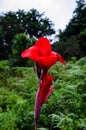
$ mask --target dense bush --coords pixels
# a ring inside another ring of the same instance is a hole
[[[32,65],[33,67],[33,62],[31,60],[23,59],[21,57],[21,52],[26,49],[30,47],[34,44],[35,40],[35,38],[28,38],[28,36],[24,33],[20,33],[18,34],[14,37],[14,38],[12,42],[12,52],[9,57],[9,63],[10,67],[23,66],[29,66],[27,65],[31,66]],[[28,64],[28,60],[30,63],[31,64]]]
[[[50,73],[55,76],[54,81],[54,86],[55,86],[54,90],[52,94],[48,100],[43,106],[40,113],[39,124],[39,130],[86,130],[86,109],[85,111],[86,105],[86,57],[84,58],[83,58],[78,61],[72,59],[72,61],[68,62],[66,66],[65,67],[58,63],[52,67],[51,66]],[[21,67],[16,67],[10,70],[7,61],[4,61],[0,62],[0,72],[1,70],[0,77],[0,130],[29,130],[27,129],[33,130],[34,128],[34,107],[35,97],[38,86],[38,80],[34,72],[34,68]]]

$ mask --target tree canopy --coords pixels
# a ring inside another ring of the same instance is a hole
[[[34,37],[38,38],[42,36],[49,36],[56,33],[55,32],[55,31],[53,22],[47,17],[46,17],[44,13],[41,13],[41,14],[35,9],[31,9],[30,11],[26,12],[23,10],[19,10],[15,12],[11,11],[10,11],[6,13],[2,13],[4,14],[0,15],[0,35],[1,33],[0,37],[2,46],[3,46],[3,42],[5,39],[5,41],[11,48],[12,40],[15,36],[16,35],[20,33],[24,33],[29,34],[30,37],[36,36]],[[2,48],[1,46],[0,48]]]
[[[77,0],[76,3],[77,5],[74,11],[73,12],[73,18],[71,19],[70,20],[65,29],[62,33],[62,35],[59,36],[62,38],[63,34],[65,38],[67,39],[72,36],[75,35],[79,34],[79,33],[85,29],[86,29],[86,4],[84,0]]]
[[[85,56],[86,56],[86,4],[84,0],[77,0],[76,3],[77,5],[74,11],[73,12],[73,18],[71,19],[70,20],[66,27],[64,31],[61,31],[60,29],[59,33],[58,38],[59,36],[59,42],[56,42],[54,45],[54,49],[57,51],[60,51],[61,54],[68,59],[73,56],[77,57],[78,58]],[[56,44],[58,43],[58,45]]]
[[[50,18],[44,17],[44,13],[41,13],[41,14],[35,9],[31,9],[30,11],[26,12],[23,10],[19,10],[16,12],[8,11],[10,12],[5,13],[5,14],[0,16],[0,27],[2,27],[2,29],[5,33],[4,37],[6,41],[7,40],[8,42],[16,35],[14,34],[23,33],[25,32],[31,36],[34,36],[38,38],[39,37],[44,36],[48,36],[54,34],[55,32],[54,27],[53,29],[54,24],[52,23],[53,22],[48,19]]]

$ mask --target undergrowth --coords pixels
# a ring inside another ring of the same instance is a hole
[[[40,113],[39,123],[39,127],[38,130],[86,130],[86,78],[86,56],[85,58],[81,58],[80,60],[73,63],[74,62],[68,62],[66,66],[64,66],[59,63],[50,68],[50,73],[55,76],[54,81],[54,89],[51,95],[47,101],[43,106]],[[12,69],[10,69],[8,65],[8,61],[0,61],[0,130],[33,130],[34,128],[34,108],[35,98],[36,92],[38,88],[38,80],[37,78],[33,67],[16,67]]]

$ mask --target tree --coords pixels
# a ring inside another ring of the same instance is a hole
[[[31,9],[30,11],[26,12],[23,10],[19,10],[15,12],[10,11],[6,13],[1,15],[0,18],[0,28],[2,28],[2,32],[1,31],[0,29],[1,34],[2,33],[4,34],[3,36],[3,40],[5,40],[7,44],[8,44],[10,49],[11,49],[12,45],[12,40],[15,36],[16,35],[20,33],[24,33],[29,34],[30,37],[36,36],[34,37],[38,38],[42,36],[49,36],[55,33],[55,31],[53,27],[55,25],[52,23],[53,22],[48,19],[50,18],[44,17],[44,13],[41,13],[41,14],[35,9]],[[2,39],[2,37],[0,34],[0,39]]]
[[[58,47],[57,50],[58,52],[58,50],[62,52],[63,53],[63,57],[64,56],[69,59],[70,58],[72,57],[70,56],[76,56],[78,58],[85,56],[86,56],[86,4],[84,0],[77,0],[76,3],[77,5],[73,13],[73,17],[69,22],[64,31],[61,31],[60,29],[59,33],[58,38],[59,36],[59,43],[58,45],[57,44],[53,45],[56,46],[57,45]],[[55,47],[53,48],[57,49]],[[63,52],[62,51],[63,49]]]
[[[55,31],[53,27],[55,25],[48,19],[50,18],[44,17],[44,13],[40,14],[39,13],[36,9],[31,9],[28,13],[27,11],[26,19],[24,19],[24,23],[28,23],[24,26],[27,26],[25,28],[27,32],[30,36],[34,36],[38,38],[38,37],[45,36],[49,36],[55,33]]]
[[[2,29],[2,27],[0,27],[0,60],[5,59],[9,58],[8,57],[9,52],[10,54],[10,49],[8,45],[5,41],[4,39],[4,35],[5,35]]]
[[[80,51],[79,44],[77,44],[78,40],[77,42],[76,36],[73,36],[69,38],[68,39],[65,43],[65,41],[63,42],[56,42],[51,46],[53,46],[53,50],[60,53],[66,60],[68,60],[72,57],[80,58],[80,54],[81,52]]]
[[[9,57],[9,64],[12,69],[12,67],[21,66],[30,66],[34,63],[30,61],[31,60],[23,59],[21,57],[21,52],[27,48],[32,46],[34,44],[35,40],[34,38],[28,38],[26,34],[22,33],[18,34],[17,34],[12,41],[13,45],[12,43],[12,53]],[[30,63],[29,65],[28,60]]]
[[[76,31],[75,30],[76,33],[74,34],[78,34],[86,28],[86,4],[84,0],[76,0],[77,6],[74,11],[73,14],[72,24],[73,23],[74,23],[73,25],[73,29],[74,27]]]
[[[62,37],[63,40],[67,39],[66,40],[70,37],[76,35],[77,35],[86,28],[86,4],[84,0],[77,0],[76,3],[77,5],[73,13],[73,18],[71,19],[63,32],[63,34],[62,32],[60,36],[59,34],[60,40]]]

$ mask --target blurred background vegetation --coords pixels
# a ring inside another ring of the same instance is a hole
[[[34,107],[35,97],[38,86],[38,80],[35,74],[34,62],[29,59],[21,59],[21,52],[27,48],[33,45],[38,38],[42,36],[45,36],[52,40],[52,35],[54,33],[56,41],[53,41],[52,48],[55,51],[60,53],[68,63],[65,67],[58,63],[50,68],[50,73],[55,76],[54,80],[54,84],[55,88],[52,94],[48,100],[43,106],[41,110],[40,118],[39,123],[39,130],[86,130],[86,72],[86,4],[84,0],[76,0],[76,7],[73,13],[73,18],[69,22],[64,30],[59,30],[59,35],[56,34],[53,22],[46,17],[44,13],[40,14],[36,9],[32,9],[26,13],[24,10],[19,10],[16,12],[11,11],[6,13],[0,14],[0,130],[34,130]]]
[[[9,11],[10,12],[0,14],[0,59],[2,60],[12,58],[15,63],[11,63],[15,66],[23,66],[26,64],[21,59],[19,56],[22,51],[23,50],[29,47],[34,44],[37,39],[38,38],[44,36],[48,37],[51,40],[53,40],[53,42],[52,46],[54,51],[61,53],[63,57],[67,60],[68,60],[72,57],[76,57],[78,59],[82,57],[86,56],[86,4],[84,0],[77,0],[76,3],[76,7],[74,11],[73,12],[73,16],[72,18],[66,26],[66,27],[63,31],[59,29],[59,33],[57,35],[56,33],[53,22],[48,18],[46,17],[44,13],[41,13],[41,14],[35,9],[31,9],[30,11],[26,12],[23,10],[19,10],[15,12]],[[54,35],[56,40],[55,41],[52,39],[52,35]]]

